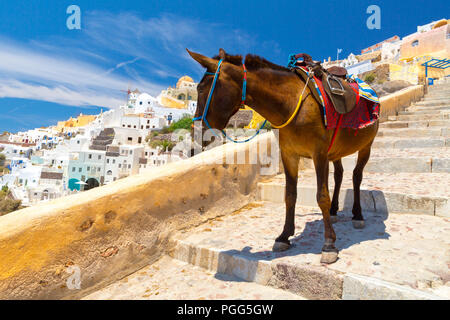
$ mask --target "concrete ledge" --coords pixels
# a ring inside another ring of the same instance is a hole
[[[341,274],[330,270],[323,266],[301,266],[289,264],[284,262],[253,260],[237,254],[232,254],[215,249],[192,245],[180,240],[176,240],[174,248],[169,254],[174,258],[218,273],[230,275],[246,281],[274,287],[288,291],[310,299],[340,299],[342,295],[342,288],[343,278]]]
[[[275,139],[271,132],[245,144],[228,144],[203,153],[190,159],[166,165],[163,171],[160,167],[143,174],[119,180],[109,185],[28,208],[0,217],[0,299],[44,299],[77,298],[123,277],[154,261],[168,250],[168,240],[174,232],[203,222],[215,216],[227,214],[243,206],[256,197],[257,182],[262,178],[261,170],[270,171],[259,159],[256,164],[235,165],[224,164],[223,157],[234,158],[237,152],[246,154],[264,139]],[[74,273],[73,268],[79,271],[82,289],[70,290],[65,283]]]
[[[425,91],[424,87],[421,85],[417,85],[415,86],[411,86],[389,95],[380,98],[380,102],[381,106],[380,111],[381,112],[380,117],[381,122],[387,121],[389,116],[393,116],[397,114],[398,111],[402,111],[406,108],[413,102],[419,101],[424,95]]]
[[[344,276],[342,298],[344,300],[445,300],[438,296],[425,292],[413,289],[409,287],[403,286],[378,279],[364,276],[346,273]]]
[[[237,254],[233,254],[213,248],[209,248],[193,245],[180,240],[175,240],[175,245],[170,255],[174,258],[214,272],[234,276],[245,281],[252,282],[285,290],[302,296],[309,299],[377,300],[391,300],[395,299],[408,300],[439,300],[443,298],[434,294],[374,278],[350,273],[343,273],[330,269],[325,266],[300,265],[283,262],[256,260]]]
[[[362,210],[384,213],[409,213],[433,215],[448,217],[450,210],[450,202],[448,198],[444,197],[429,197],[425,196],[385,191],[373,190],[367,190],[361,189],[361,204]],[[258,200],[284,203],[284,198],[285,188],[284,184],[275,182],[258,183]],[[307,206],[317,207],[316,192],[316,186],[299,186],[298,191],[297,204]],[[352,208],[353,204],[353,190],[342,188],[339,197],[339,210],[347,210]],[[334,189],[330,187],[330,196]]]

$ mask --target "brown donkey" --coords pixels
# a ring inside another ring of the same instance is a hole
[[[337,218],[339,190],[342,182],[343,170],[341,158],[358,152],[357,164],[353,172],[354,199],[353,210],[353,227],[358,228],[364,227],[364,221],[361,210],[360,199],[360,187],[364,168],[369,158],[371,147],[378,130],[378,123],[359,130],[356,136],[354,130],[339,130],[331,149],[328,151],[334,130],[327,130],[324,125],[320,106],[307,87],[304,93],[301,107],[291,123],[279,130],[279,141],[286,182],[285,202],[286,206],[286,216],[283,232],[276,238],[273,251],[287,250],[290,246],[289,236],[294,235],[294,223],[299,161],[300,157],[312,158],[315,167],[317,182],[317,201],[323,215],[325,243],[322,249],[321,263],[334,263],[337,259],[338,251],[334,244],[336,237],[332,224]],[[274,64],[258,56],[246,55],[245,64],[247,71],[247,104],[273,124],[280,125],[286,122],[293,113],[305,84],[297,75],[286,68]],[[195,117],[202,116],[219,60],[223,59],[220,71],[211,99],[206,118],[211,127],[219,130],[225,128],[230,118],[239,110],[243,86],[244,71],[241,56],[230,56],[221,48],[218,56],[211,58],[187,50],[192,58],[202,65],[207,71],[198,85],[198,102]],[[335,188],[331,202],[328,189],[329,161],[333,162],[334,168]]]

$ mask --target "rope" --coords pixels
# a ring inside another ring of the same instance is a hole
[[[273,128],[280,129],[286,127],[294,118],[300,108],[303,96],[304,93],[310,78],[309,76],[308,78],[303,89],[296,107],[293,113],[289,119],[283,124],[278,126],[273,124],[271,124]]]

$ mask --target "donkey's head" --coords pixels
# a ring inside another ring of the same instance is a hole
[[[242,56],[236,55],[237,56],[228,55],[223,49],[219,49],[219,55],[212,58],[187,50],[191,57],[206,69],[205,73],[197,87],[198,95],[197,106],[195,118],[202,117],[206,108],[208,97],[211,94],[208,110],[204,117],[212,128],[221,130],[225,128],[229,120],[239,109],[241,103],[243,80],[244,74],[242,66]],[[220,59],[222,61],[214,88],[212,89],[214,78],[217,71]]]

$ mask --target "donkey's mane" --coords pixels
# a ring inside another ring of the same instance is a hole
[[[234,55],[226,54],[225,57],[224,61],[230,63],[234,65],[241,66],[242,64],[242,59],[243,59],[242,55]],[[212,58],[218,60],[220,60],[221,59],[219,55],[217,55]]]
[[[289,71],[291,70],[287,68],[276,64],[269,61],[257,55],[249,54],[248,54],[245,59],[245,64],[247,69],[250,70],[255,70],[267,68],[270,69],[282,71]]]

